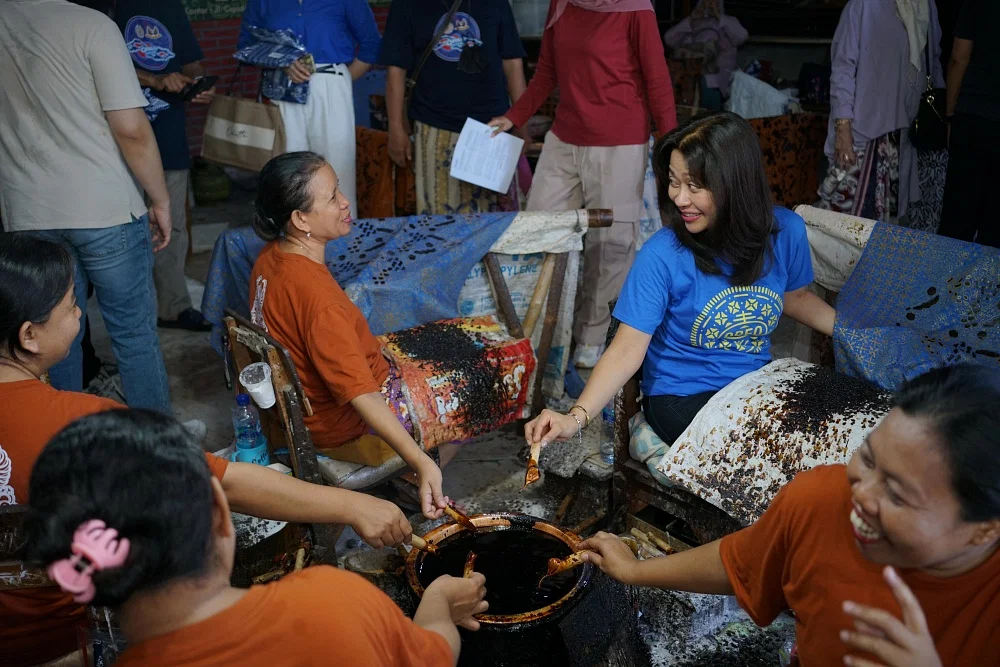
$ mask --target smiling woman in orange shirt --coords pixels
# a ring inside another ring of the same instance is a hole
[[[629,584],[695,592],[734,595],[756,624],[767,625],[783,610],[795,611],[798,654],[805,667],[855,666],[930,667],[997,664],[1000,630],[1000,432],[1000,370],[990,366],[961,365],[933,370],[901,387],[892,410],[845,465],[823,466],[800,474],[778,493],[768,510],[755,524],[723,539],[676,555],[638,562],[620,540],[604,532],[580,545],[593,551],[584,557],[612,576]]]

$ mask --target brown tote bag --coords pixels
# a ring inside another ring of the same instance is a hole
[[[209,108],[205,126],[201,156],[210,161],[257,172],[272,158],[285,152],[286,137],[281,115],[277,106],[263,103],[259,92],[256,100],[231,95],[233,85],[238,77],[240,67],[237,68],[227,94],[215,96]]]

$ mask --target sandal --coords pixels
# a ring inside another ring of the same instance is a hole
[[[201,312],[193,308],[187,308],[179,314],[176,320],[164,320],[158,318],[157,323],[159,327],[173,329],[181,329],[196,332],[207,332],[212,330],[212,324],[206,320]]]

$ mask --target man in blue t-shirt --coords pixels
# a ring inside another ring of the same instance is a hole
[[[469,213],[516,209],[516,197],[511,193],[504,195],[450,178],[448,172],[455,144],[468,117],[484,123],[502,114],[518,99],[526,87],[523,66],[524,51],[509,2],[462,0],[449,22],[450,0],[393,0],[385,30],[378,64],[388,66],[387,99],[390,156],[398,166],[414,163],[417,179],[417,214]],[[440,36],[416,78],[410,108],[404,110],[405,81],[413,73],[432,38],[439,32]],[[411,128],[415,141],[411,145]]]
[[[186,132],[185,102],[180,93],[186,87],[205,74],[200,61],[203,55],[180,0],[117,0],[114,14],[131,56],[141,85],[170,105],[152,123],[165,173],[171,204],[173,227],[170,244],[154,257],[154,281],[157,293],[159,326],[197,331],[209,331],[211,326],[193,305],[187,289],[184,271],[189,242],[185,214],[188,195],[189,171],[191,162]],[[214,88],[198,95],[191,102],[208,105],[214,95]]]

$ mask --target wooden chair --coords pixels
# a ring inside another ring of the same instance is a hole
[[[286,349],[268,334],[231,310],[227,310],[225,320],[227,335],[225,340],[227,370],[235,380],[247,365],[257,362],[267,363],[271,370],[276,402],[271,408],[260,410],[262,428],[272,451],[287,447],[294,477],[308,482],[321,485],[325,483],[318,461],[317,453],[304,422],[305,415],[312,415],[312,409],[303,391],[300,379]],[[335,545],[343,526],[311,525],[313,563],[332,563],[335,558]],[[354,484],[336,484],[348,488],[368,488]],[[385,477],[379,477],[380,482],[397,471],[387,471]]]
[[[641,368],[614,397],[615,420],[614,428],[615,455],[612,479],[611,502],[611,529],[618,534],[638,525],[645,529],[645,523],[636,518],[636,514],[648,506],[652,506],[684,522],[698,544],[707,543],[740,529],[741,525],[729,515],[700,498],[677,487],[668,487],[661,484],[651,475],[645,465],[631,458],[629,451],[630,432],[629,421],[640,409],[639,401]],[[607,338],[608,346],[617,331],[619,321],[612,317]],[[613,313],[615,305],[614,301],[609,306]]]
[[[54,585],[44,570],[27,565],[21,559],[19,553],[24,543],[22,527],[29,508],[25,505],[14,505],[10,506],[0,506],[0,591],[9,591],[45,587]]]

